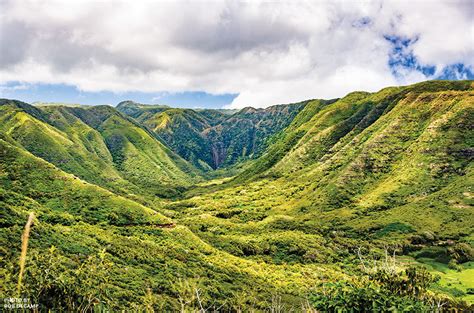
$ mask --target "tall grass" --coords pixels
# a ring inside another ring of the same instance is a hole
[[[21,294],[21,291],[22,279],[24,271],[26,260],[28,243],[31,226],[33,222],[34,217],[34,213],[32,211],[29,215],[25,228],[22,235],[22,243],[20,259],[20,269],[18,281],[17,292],[18,296],[22,295]]]

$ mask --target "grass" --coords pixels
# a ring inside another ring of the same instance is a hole
[[[7,101],[0,105],[0,189],[1,294],[10,295],[16,292],[21,248],[17,243],[29,213],[35,211],[35,223],[30,232],[27,265],[22,284],[22,293],[48,308],[66,310],[74,307],[114,310],[155,310],[160,311],[199,310],[201,306],[229,310],[261,311],[283,306],[289,310],[302,307],[321,308],[350,302],[356,307],[365,307],[374,301],[402,310],[429,310],[427,299],[444,301],[454,309],[468,309],[461,299],[471,302],[473,250],[472,246],[473,180],[471,147],[474,143],[470,123],[473,119],[474,105],[471,82],[430,82],[404,87],[388,88],[375,93],[355,92],[341,99],[307,101],[285,129],[278,121],[285,106],[267,110],[284,131],[273,133],[262,130],[261,156],[251,161],[239,158],[248,138],[239,131],[260,111],[242,110],[229,133],[244,144],[229,152],[237,163],[206,175],[166,146],[163,139],[141,124],[139,116],[151,122],[160,112],[167,111],[166,128],[191,122],[182,111],[163,107],[143,108],[124,104],[127,116],[110,107],[72,107],[50,106],[35,108],[22,103]],[[384,258],[386,251],[403,260],[395,272],[365,271],[358,256],[359,250],[370,264]],[[220,125],[236,114],[199,111],[199,119],[212,127]],[[423,270],[405,270],[412,265],[426,266],[432,274],[441,275],[437,283]],[[419,289],[423,296],[410,294]],[[230,141],[228,147],[236,145],[238,141]]]
[[[474,296],[471,290],[468,294],[468,289],[474,289],[474,262],[467,262],[463,264],[460,264],[458,269],[450,269],[447,264],[438,262],[432,259],[426,258],[420,258],[416,260],[424,265],[434,274],[440,276],[440,285],[443,289],[456,295],[460,298],[471,303],[474,303]],[[459,290],[463,293],[459,297]]]

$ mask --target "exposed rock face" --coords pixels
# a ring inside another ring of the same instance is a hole
[[[226,151],[223,143],[221,142],[217,142],[212,145],[212,157],[214,168],[218,168],[224,161],[226,157]]]

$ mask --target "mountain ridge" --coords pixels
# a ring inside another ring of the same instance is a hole
[[[30,211],[36,214],[30,237],[22,296],[33,299],[42,306],[60,311],[81,307],[107,310],[198,311],[201,307],[226,311],[265,311],[278,306],[286,309],[307,311],[350,306],[362,311],[374,307],[378,310],[433,311],[440,302],[446,310],[470,311],[474,302],[471,277],[474,272],[474,197],[474,149],[474,81],[431,81],[407,86],[385,88],[377,92],[353,92],[339,99],[314,100],[264,109],[245,109],[232,113],[166,108],[133,108],[126,114],[110,106],[82,107],[54,106],[34,106],[14,100],[0,100],[0,204],[1,294],[14,294],[17,289],[18,263],[23,227]],[[198,149],[213,147],[207,140],[222,143],[226,150],[224,161],[217,169],[199,163]],[[176,153],[179,145],[189,152],[188,160]],[[167,143],[177,137],[183,138],[173,147]],[[191,163],[193,154],[200,168]],[[197,136],[187,136],[192,129]],[[207,129],[207,137],[200,136]]]
[[[145,125],[182,157],[203,170],[210,170],[231,166],[242,161],[258,157],[266,146],[265,139],[277,133],[287,126],[295,115],[302,109],[307,101],[294,104],[276,105],[263,109],[257,109],[249,107],[234,112],[230,111],[206,109],[197,110],[191,109],[174,108],[158,105],[144,105],[129,101],[125,101],[118,104],[116,109]],[[174,133],[180,133],[180,136],[175,136]]]

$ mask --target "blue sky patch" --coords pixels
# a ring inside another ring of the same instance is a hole
[[[403,78],[403,77],[407,70],[413,70],[421,72],[430,79],[453,80],[474,79],[474,73],[473,69],[461,63],[452,64],[445,67],[434,77],[430,77],[437,73],[437,69],[435,65],[425,64],[421,64],[413,53],[411,47],[418,39],[418,37],[411,38],[407,38],[399,36],[393,36],[385,35],[384,38],[391,43],[392,49],[389,54],[389,59],[388,64],[393,75],[397,78]]]
[[[453,64],[445,67],[437,78],[439,79],[448,80],[466,80],[464,79],[473,80],[474,78],[474,71],[473,69],[468,67],[461,63],[456,63],[458,64]]]
[[[393,75],[397,78],[402,78],[406,70],[413,70],[421,72],[426,76],[430,76],[435,74],[436,67],[432,65],[426,65],[420,64],[413,52],[410,46],[415,43],[418,39],[417,37],[413,38],[407,38],[399,36],[391,36],[385,35],[384,38],[391,43],[392,49],[389,54],[389,66]]]
[[[227,94],[215,95],[204,92],[180,92],[176,93],[166,92],[125,92],[117,93],[109,91],[91,92],[82,91],[74,86],[63,84],[30,84],[18,82],[9,82],[0,86],[0,98],[7,98],[20,100],[29,103],[38,102],[54,102],[76,104],[84,104],[93,105],[106,104],[114,106],[120,102],[126,100],[132,100],[140,103],[151,104],[163,104],[175,107],[198,108],[221,108],[231,103],[238,94]]]

